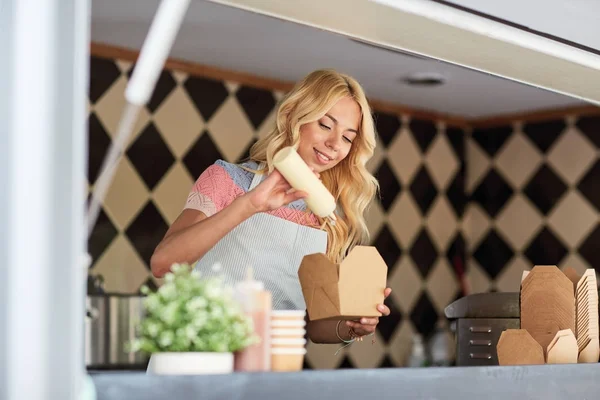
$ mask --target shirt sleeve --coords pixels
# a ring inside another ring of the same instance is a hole
[[[220,211],[227,206],[238,196],[245,192],[239,187],[238,187],[225,169],[217,162],[206,169],[199,177],[194,184],[188,196],[184,209],[194,209],[202,212],[209,217]]]

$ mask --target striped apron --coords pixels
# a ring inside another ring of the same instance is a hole
[[[306,307],[298,276],[298,268],[305,255],[315,253],[326,253],[327,241],[327,232],[318,229],[302,225],[265,213],[258,213],[241,223],[226,235],[196,263],[195,268],[204,277],[221,276],[225,284],[232,285],[245,279],[248,267],[252,267],[255,279],[263,281],[266,289],[271,292],[273,300],[273,310],[304,310]],[[255,188],[266,175],[255,174],[249,190]],[[221,264],[220,270],[213,267],[217,264]]]

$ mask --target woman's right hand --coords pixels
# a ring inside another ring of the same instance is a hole
[[[295,191],[276,168],[267,178],[253,189],[244,195],[254,212],[267,212],[277,209],[299,199],[305,198],[308,194],[302,191]],[[316,173],[317,177],[320,175]]]

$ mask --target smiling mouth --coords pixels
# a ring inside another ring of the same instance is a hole
[[[314,149],[315,153],[316,153],[318,158],[323,162],[329,162],[333,160],[332,158],[325,154],[321,152],[316,149]]]

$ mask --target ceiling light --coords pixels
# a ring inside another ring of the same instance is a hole
[[[407,85],[416,86],[429,86],[427,87],[438,86],[444,84],[446,80],[445,80],[444,76],[438,73],[428,72],[419,72],[417,73],[411,74],[402,78],[401,81]]]

